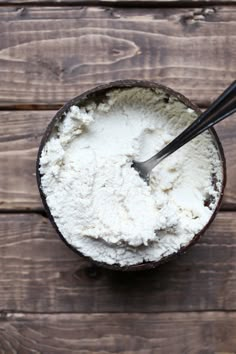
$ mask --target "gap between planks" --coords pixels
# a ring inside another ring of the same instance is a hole
[[[0,105],[0,112],[5,111],[40,111],[59,110],[66,102],[63,103],[59,104],[23,104],[5,105],[1,105],[1,102]]]
[[[52,110],[56,111],[60,109],[66,102],[66,100],[64,103],[54,104],[36,104],[38,103],[32,104],[23,104],[5,105],[1,105],[1,101],[0,104],[0,112],[9,111],[48,111]],[[203,105],[197,103],[197,102],[193,102],[202,110],[205,110],[210,104],[212,102],[207,102]],[[93,86],[96,87],[96,85]]]
[[[0,208],[0,215],[3,214],[9,215],[20,214],[35,214],[39,215],[48,219],[48,216],[46,212],[43,207],[41,208],[36,208],[28,210],[18,209],[6,209]],[[229,212],[231,211],[233,210],[229,210]]]
[[[221,0],[210,1],[208,0],[192,1],[188,0],[182,1],[174,1],[170,0],[162,1],[156,1],[158,0],[151,1],[139,0],[141,1],[123,0],[114,1],[98,0],[92,1],[68,0],[70,1],[62,0],[63,1],[53,0],[49,1],[39,0],[26,1],[16,0],[2,1],[0,0],[0,7],[13,7],[17,6],[28,7],[80,7],[98,7],[137,8],[187,8],[205,7],[222,6],[236,6],[236,0],[227,1]]]

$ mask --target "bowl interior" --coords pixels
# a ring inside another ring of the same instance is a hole
[[[117,81],[105,85],[99,86],[80,95],[67,102],[56,114],[48,126],[42,138],[38,152],[36,167],[36,173],[38,186],[42,201],[50,220],[63,242],[74,251],[80,255],[86,257],[74,247],[68,243],[59,230],[48,206],[45,195],[41,187],[41,175],[39,170],[40,164],[40,159],[43,148],[53,132],[55,127],[69,110],[71,106],[76,105],[81,107],[90,102],[99,103],[103,101],[108,91],[119,88],[130,88],[137,87],[153,89],[159,89],[165,92],[167,95],[176,97],[177,99],[188,107],[192,109],[199,115],[201,112],[199,108],[185,97],[179,93],[174,91],[171,89],[155,82],[134,80],[126,80],[122,81]],[[219,200],[218,200],[217,205],[209,221],[200,232],[196,234],[189,244],[183,247],[176,253],[163,258],[157,262],[153,261],[139,264],[122,267],[118,264],[110,265],[102,262],[98,262],[86,256],[90,260],[100,266],[116,270],[141,270],[153,268],[171,259],[177,255],[183,252],[194,243],[196,242],[198,238],[202,235],[212,222],[221,204],[226,181],[226,170],[225,159],[223,149],[215,130],[212,128],[209,130],[212,136],[213,141],[217,149],[221,161],[222,171],[222,180]],[[216,188],[216,181],[213,177],[213,184]]]

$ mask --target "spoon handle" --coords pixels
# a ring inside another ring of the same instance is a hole
[[[225,118],[230,115],[236,112],[236,80],[211,104],[211,106],[204,112],[188,127],[178,136],[169,144],[165,147],[148,161],[148,165],[151,169],[159,163],[163,159],[177,150],[195,137]]]

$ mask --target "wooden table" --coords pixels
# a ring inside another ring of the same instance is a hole
[[[155,270],[132,274],[123,274],[96,268],[69,250],[58,238],[45,215],[36,186],[35,175],[35,161],[38,145],[44,130],[54,113],[66,100],[99,83],[125,78],[153,79],[170,86],[186,95],[204,109],[236,76],[236,1],[119,1],[82,1],[32,0],[28,3],[20,0],[0,0],[0,228],[0,353],[13,354],[90,353],[185,354],[236,353],[236,115],[219,124],[217,129],[225,150],[228,168],[228,181],[222,208],[212,226],[197,244],[184,256]]]

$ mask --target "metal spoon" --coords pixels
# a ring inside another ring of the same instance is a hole
[[[194,138],[206,130],[235,112],[236,112],[236,80],[210,105],[210,106],[207,110],[200,115],[195,121],[170,143],[166,146],[159,152],[149,159],[143,162],[133,161],[132,167],[139,172],[140,177],[144,179],[148,184],[151,171],[155,167],[165,158],[176,151],[181,147]]]

